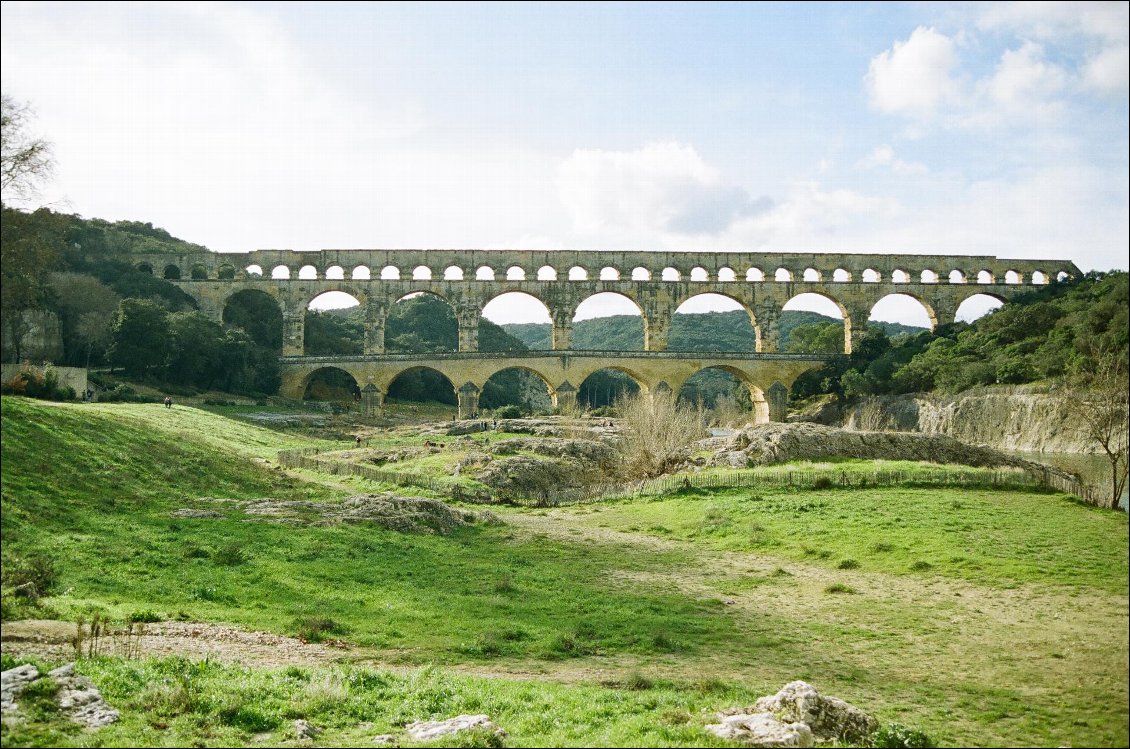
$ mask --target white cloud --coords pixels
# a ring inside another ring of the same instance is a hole
[[[1110,47],[1096,54],[1089,59],[1083,69],[1083,81],[1086,86],[1101,93],[1108,94],[1125,94],[1130,80],[1128,73],[1130,69],[1130,48],[1124,45],[1119,47]]]
[[[951,77],[951,71],[956,62],[955,41],[931,28],[918,27],[905,42],[895,42],[892,48],[872,58],[865,80],[872,105],[882,112],[904,114],[914,117],[926,117],[957,94],[957,85]]]
[[[1125,42],[1130,34],[1130,6],[1123,2],[1082,2],[1072,0],[1061,2],[1021,2],[989,3],[979,6],[978,26],[982,29],[1018,33],[1027,37],[1046,40],[1060,38],[1066,35],[1077,35],[1114,43]]]
[[[969,122],[997,122],[1007,119],[1044,120],[1057,116],[1062,111],[1063,103],[1057,98],[1068,83],[1068,76],[1062,68],[1045,60],[1043,47],[1033,42],[1025,42],[1018,50],[1005,50],[992,76],[978,83],[977,96],[972,104],[973,114],[968,118]]]
[[[608,232],[646,236],[658,233],[689,236],[718,235],[742,217],[760,213],[771,207],[768,198],[753,199],[742,186],[724,184],[718,170],[706,163],[692,146],[673,142],[649,143],[634,151],[612,151],[593,149],[576,149],[559,167],[560,197],[572,219],[574,228],[580,235],[593,235]]]
[[[867,157],[857,162],[857,167],[866,168],[887,167],[898,176],[909,176],[926,174],[929,170],[924,164],[917,162],[908,162],[896,157],[894,150],[891,146],[884,144],[876,147]]]

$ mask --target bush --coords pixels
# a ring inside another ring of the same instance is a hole
[[[522,408],[516,405],[510,404],[499,407],[493,410],[493,417],[499,419],[514,419],[521,418],[527,414]]]
[[[42,552],[33,552],[21,557],[9,557],[5,559],[0,577],[4,586],[13,588],[16,595],[34,600],[49,593],[54,587],[58,578],[58,573],[53,560]]]
[[[853,594],[856,592],[853,588],[841,583],[835,583],[825,588],[825,592],[831,594]]]
[[[871,737],[871,745],[878,748],[901,749],[910,749],[914,748],[933,749],[937,744],[924,732],[896,723],[890,723],[880,727]]]
[[[212,556],[214,564],[225,566],[236,566],[242,564],[248,560],[248,557],[239,544],[231,543],[216,551]]]
[[[59,385],[57,373],[51,367],[47,367],[42,372],[36,369],[29,369],[19,372],[4,383],[0,389],[5,394],[22,395],[34,398],[59,401],[66,400],[74,400],[76,396],[75,391],[70,387]]]
[[[343,625],[330,618],[320,617],[305,617],[294,620],[293,626],[296,630],[296,636],[303,641],[311,643],[321,642],[326,639],[326,635],[336,635],[345,634],[347,630]]]
[[[857,569],[860,565],[856,560],[850,559],[844,559],[837,565],[838,569],[845,570]]]
[[[135,611],[128,615],[127,620],[133,623],[154,623],[163,621],[164,617],[155,611],[148,609],[144,609]]]

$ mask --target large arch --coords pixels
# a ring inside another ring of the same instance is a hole
[[[547,305],[538,295],[525,291],[519,291],[513,288],[506,288],[489,298],[481,312],[481,319],[503,328],[505,333],[519,339],[531,350],[552,350],[552,317]],[[484,334],[484,330],[480,326],[479,341],[481,350],[489,350]]]
[[[457,405],[456,387],[446,375],[435,369],[423,366],[412,366],[399,371],[389,382],[387,391],[386,404],[388,398],[402,401],[425,402],[434,402],[453,407]]]
[[[956,309],[955,322],[972,322],[1001,308],[1005,303],[1005,299],[998,295],[986,293],[975,293],[964,298]]]
[[[458,350],[458,325],[453,306],[444,296],[428,290],[417,290],[401,296],[389,308],[384,330],[385,351],[391,353],[454,352]]]
[[[479,397],[479,406],[483,409],[494,409],[506,406],[516,406],[526,413],[549,413],[554,406],[553,386],[542,374],[531,368],[519,365],[503,367],[492,374],[485,382]]]
[[[357,379],[350,373],[344,369],[333,366],[325,366],[315,370],[306,377],[303,384],[303,400],[328,401],[343,403],[350,403],[359,401],[361,392]]]
[[[845,353],[851,350],[852,332],[858,325],[861,329],[867,320],[853,320],[846,307],[830,294],[819,292],[805,292],[794,295],[783,306],[783,312],[804,313],[800,319],[782,321],[781,350],[793,353]]]
[[[886,294],[872,305],[868,321],[892,323],[914,328],[926,328],[934,331],[938,325],[949,321],[938,320],[931,304],[916,295],[905,292]]]
[[[356,356],[363,354],[365,336],[363,319],[360,314],[361,300],[349,293],[337,290],[321,292],[308,302],[304,320],[303,353],[308,356]]]
[[[769,407],[763,391],[749,380],[744,372],[737,368],[726,365],[716,365],[701,369],[682,383],[679,388],[678,400],[693,407],[701,407],[709,425],[722,427],[739,426],[749,423],[761,424],[769,422]]]
[[[641,306],[636,300],[626,294],[615,292],[599,292],[590,295],[580,302],[575,309],[572,320],[572,348],[579,350],[601,350],[644,351],[648,334],[648,322]]]
[[[272,295],[258,289],[243,289],[233,293],[225,300],[221,315],[222,322],[226,325],[243,329],[255,343],[275,351],[281,351],[283,343],[283,313],[277,301]]]
[[[589,373],[577,387],[577,404],[579,408],[589,410],[605,407],[613,407],[620,398],[635,395],[645,391],[642,378],[621,367],[604,367]]]
[[[715,292],[709,292],[688,296],[675,310],[672,316],[667,351],[720,352],[747,353],[761,351],[761,336],[754,313],[743,301],[732,295]]]

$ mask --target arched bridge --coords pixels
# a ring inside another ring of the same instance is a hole
[[[326,367],[325,358],[304,357],[304,322],[309,303],[324,292],[339,291],[352,295],[362,305],[365,334],[363,357],[333,358],[334,365],[359,374],[358,382],[385,391],[387,372],[397,370],[398,355],[385,355],[385,324],[391,305],[409,294],[422,292],[436,295],[452,306],[458,324],[458,355],[422,355],[412,364],[450,372],[453,384],[482,388],[487,369],[517,357],[513,354],[478,354],[478,325],[484,306],[502,293],[521,292],[542,301],[551,317],[553,355],[533,351],[529,369],[539,373],[557,398],[580,383],[576,378],[590,362],[648,374],[634,375],[644,387],[673,386],[684,367],[730,366],[750,386],[766,394],[775,382],[787,387],[803,370],[817,365],[821,358],[779,354],[779,318],[786,303],[801,293],[817,294],[835,303],[844,318],[844,353],[851,353],[875,304],[890,294],[911,296],[923,306],[933,326],[953,321],[962,302],[979,293],[1006,302],[1041,285],[1079,275],[1079,269],[1069,260],[1002,259],[990,256],[911,255],[463,250],[327,250],[312,252],[261,250],[243,254],[148,255],[141,267],[174,282],[196,299],[201,309],[220,321],[229,298],[243,291],[260,291],[277,302],[283,317],[284,392],[300,394],[316,363]],[[667,350],[672,316],[682,303],[702,294],[719,294],[734,300],[748,312],[756,337],[755,349],[726,364],[707,364],[700,354],[678,354]],[[615,293],[636,304],[644,325],[644,352],[588,355],[571,349],[571,334],[578,306],[592,295],[603,292]]]

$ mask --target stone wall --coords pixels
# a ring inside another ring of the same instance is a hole
[[[53,371],[58,379],[60,387],[69,387],[73,389],[77,397],[81,398],[88,387],[88,372],[87,368],[46,366],[26,364],[5,363],[0,368],[0,381],[7,382],[22,371],[31,370],[44,374],[48,367]]]

